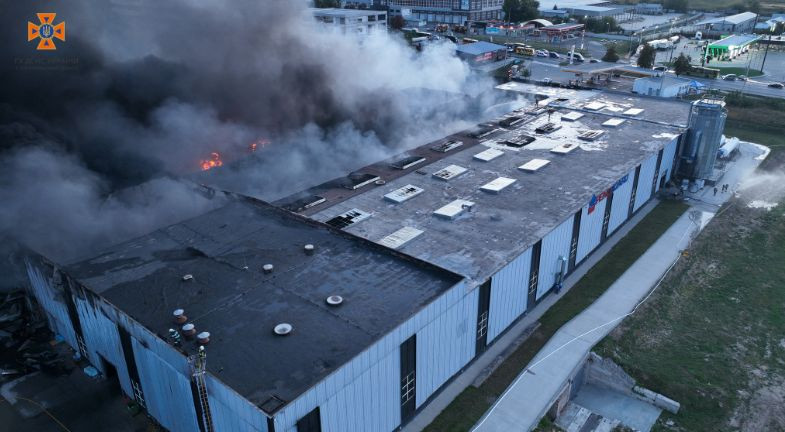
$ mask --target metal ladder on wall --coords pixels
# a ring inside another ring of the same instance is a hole
[[[210,409],[209,405],[205,379],[206,363],[206,352],[203,346],[200,346],[198,354],[189,356],[188,361],[191,368],[193,381],[197,390],[197,395],[201,409],[201,420],[205,432],[214,432]]]

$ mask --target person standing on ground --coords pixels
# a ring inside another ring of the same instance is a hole
[[[713,191],[714,196],[716,196],[718,191],[717,187],[715,187],[714,186]]]

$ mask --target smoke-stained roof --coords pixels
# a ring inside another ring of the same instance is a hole
[[[369,169],[388,182],[380,186],[369,185],[358,190],[337,192],[328,184],[308,191],[327,198],[325,202],[303,211],[318,220],[327,221],[350,209],[358,209],[371,215],[367,219],[347,227],[347,231],[376,242],[406,226],[423,232],[400,247],[400,251],[433,263],[481,283],[590,201],[591,195],[600,193],[683,132],[682,126],[686,123],[689,104],[606,93],[553,90],[557,97],[560,93],[569,94],[572,100],[552,100],[555,111],[550,117],[544,108],[538,116],[516,111],[507,119],[522,116],[524,125],[503,127],[497,122],[492,125],[500,130],[478,140],[464,132],[449,137],[444,140],[460,141],[464,145],[444,155],[432,150],[433,143],[422,147],[413,153],[428,157],[428,161],[410,169],[404,174],[392,169],[385,172],[379,163]],[[384,199],[383,195],[408,185],[424,189],[422,193],[400,204]],[[468,200],[467,209],[453,220],[435,216],[433,212],[455,200]],[[498,194],[487,193],[480,187],[500,177],[517,180]],[[451,165],[467,168],[465,172],[446,182],[432,174]],[[524,172],[517,168],[533,159],[549,160],[549,164],[535,173]],[[508,147],[503,141],[524,135],[534,137],[536,141],[521,148]],[[605,135],[593,142],[582,141],[577,136],[585,130],[603,130]],[[475,156],[488,148],[500,149],[505,154],[488,161],[479,160]],[[564,155],[551,153],[550,149],[563,144],[578,146],[577,150]],[[626,118],[623,124],[612,128],[602,125],[612,117]],[[598,112],[582,109],[585,104],[593,101],[605,104]],[[536,132],[550,121],[562,128],[549,133]],[[562,116],[578,110],[584,116],[574,121],[561,120]],[[644,112],[636,117],[622,115],[629,108],[642,108]]]
[[[261,405],[272,396],[290,401],[358,354],[446,290],[460,282],[459,276],[426,263],[397,253],[362,239],[251,199],[239,198],[216,210],[114,247],[96,257],[65,267],[67,273],[151,330],[163,336],[172,325],[173,311],[181,307],[198,331],[209,331],[212,337],[208,348],[208,371],[255,404]],[[275,336],[273,326],[284,322],[292,324],[294,331],[286,336]],[[328,306],[325,299],[332,295],[341,295],[345,302],[337,307]],[[191,354],[196,350],[196,343],[186,342],[183,347]],[[315,252],[310,256],[303,251],[306,244],[315,245]],[[266,264],[274,265],[272,273],[266,274],[261,267]],[[183,281],[185,274],[193,275],[193,280]]]

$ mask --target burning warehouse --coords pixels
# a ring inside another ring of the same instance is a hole
[[[34,294],[47,313],[50,326],[106,376],[116,375],[122,388],[168,430],[345,431],[389,431],[407,423],[446,383],[499,338],[516,320],[538,308],[543,299],[561,287],[597,248],[619,232],[673,179],[686,130],[690,104],[609,94],[570,92],[510,113],[482,126],[457,133],[270,204],[234,195],[225,206],[114,247],[92,258],[60,267],[42,258],[29,261],[28,270]]]

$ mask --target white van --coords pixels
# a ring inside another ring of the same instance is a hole
[[[568,52],[567,57],[569,60],[570,56],[572,56],[572,60],[576,62],[584,62],[585,60],[582,54],[576,52],[572,54],[569,54]]]

